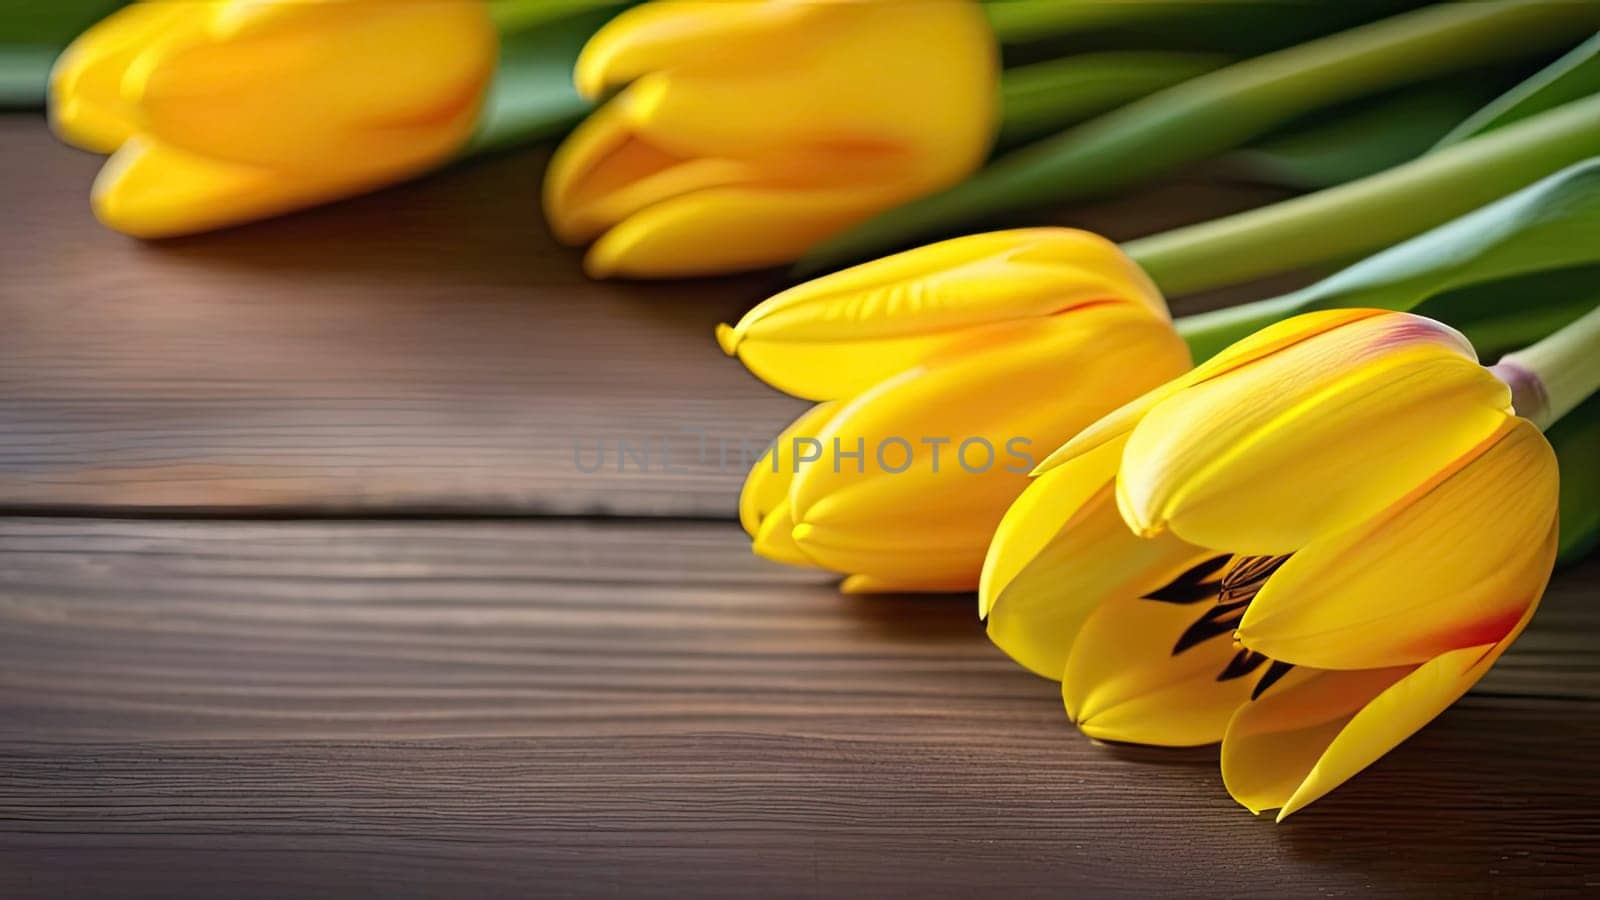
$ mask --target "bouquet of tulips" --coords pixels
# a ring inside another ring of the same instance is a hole
[[[48,91],[52,122],[67,141],[112,154],[92,193],[97,214],[111,227],[146,238],[193,232],[287,212],[393,182],[482,151],[569,133],[550,159],[543,201],[554,234],[585,251],[590,275],[661,279],[794,264],[810,280],[765,301],[716,335],[723,350],[775,388],[815,402],[753,466],[738,511],[758,555],[841,573],[845,591],[975,591],[993,643],[1023,666],[1059,683],[1068,717],[1093,738],[1163,745],[1219,744],[1226,788],[1247,808],[1293,814],[1356,774],[1462,696],[1524,629],[1557,562],[1588,552],[1600,528],[1600,0],[1528,0],[1194,4],[979,0],[346,0],[286,5],[219,0],[192,4],[136,3],[87,31],[54,64]],[[1058,226],[985,231],[1038,207],[1107,195],[1203,160],[1312,190],[1281,203],[1123,243]],[[1174,320],[1165,298],[1303,269],[1326,276],[1288,295]]]

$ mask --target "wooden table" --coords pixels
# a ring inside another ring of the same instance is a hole
[[[824,578],[755,560],[731,516],[741,473],[694,457],[695,437],[765,440],[800,408],[719,355],[710,330],[780,283],[774,275],[663,285],[591,284],[547,237],[536,206],[542,154],[509,155],[335,207],[215,235],[149,246],[103,231],[87,215],[85,195],[98,160],[56,145],[33,116],[0,117],[0,504],[0,897],[950,896],[1193,893],[1573,893],[1600,888],[1600,667],[1599,562],[1560,572],[1536,624],[1477,691],[1355,781],[1282,827],[1239,810],[1222,790],[1214,754],[1092,745],[1065,722],[1054,686],[1016,668],[985,640],[969,597],[844,598]],[[1263,191],[1178,180],[1124,203],[1059,214],[1121,236],[1264,200]],[[577,473],[572,448],[646,438],[671,442],[678,471]]]

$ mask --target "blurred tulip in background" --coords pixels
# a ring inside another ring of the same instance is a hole
[[[237,0],[148,1],[127,6],[81,34],[54,63],[47,102],[53,127],[66,142],[112,155],[91,192],[95,211],[108,226],[135,236],[158,238],[225,227],[355,195],[431,171],[469,156],[561,135],[590,108],[571,84],[571,69],[584,42],[628,0],[328,0],[282,3]]]
[[[998,50],[980,5],[966,0],[827,2],[808,0],[737,0],[691,3],[660,0],[624,12],[598,33],[579,59],[575,81],[591,99],[617,88],[621,92],[585,122],[558,151],[547,177],[545,208],[558,237],[571,244],[591,243],[586,266],[594,276],[667,277],[735,271],[788,263],[819,241],[890,207],[959,182],[981,165],[998,127]]]

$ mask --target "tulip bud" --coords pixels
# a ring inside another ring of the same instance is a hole
[[[484,3],[455,0],[337,0],[315,3],[252,3],[239,0],[185,3],[139,3],[111,16],[82,35],[63,55],[52,77],[52,123],[64,140],[114,155],[97,180],[92,195],[96,213],[108,226],[136,236],[157,237],[212,229],[323,202],[420,173],[457,154],[472,134],[495,63],[497,36]]]
[[[847,590],[969,590],[976,586],[988,538],[1045,447],[1054,446],[1120,403],[1188,369],[1188,355],[1153,284],[1109,242],[1087,233],[1062,229],[1032,229],[956,239],[841,272],[786,292],[756,307],[735,327],[719,330],[723,347],[775,387],[824,402],[778,439],[773,456],[756,462],[740,510],[758,553],[785,562],[803,561],[851,575]]]
[[[792,261],[811,245],[882,210],[957,182],[980,166],[997,127],[998,67],[994,38],[978,4],[965,0],[818,2],[811,0],[734,0],[717,3],[677,3],[660,0],[626,12],[600,31],[582,53],[575,76],[580,90],[592,97],[620,86],[621,93],[584,123],[557,152],[546,180],[545,208],[559,238],[574,245],[595,241],[586,262],[593,276],[669,277],[757,268]]]

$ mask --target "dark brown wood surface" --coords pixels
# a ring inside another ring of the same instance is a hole
[[[1222,790],[1213,752],[1096,746],[1070,729],[1053,685],[1019,670],[983,640],[969,597],[842,598],[825,579],[754,560],[727,522],[186,522],[37,518],[0,522],[0,893],[68,896],[605,895],[794,896],[1098,892],[1277,892],[1578,890],[1600,881],[1599,670],[1580,638],[1596,634],[1595,563],[1563,575],[1536,627],[1474,695],[1346,788],[1282,827],[1247,815]]]
[[[99,227],[88,212],[87,191],[100,159],[62,147],[30,116],[0,116],[0,189],[8,222],[0,252],[0,501],[44,509],[265,509],[307,512],[731,515],[743,473],[698,453],[701,431],[714,446],[762,446],[806,405],[766,388],[718,350],[712,330],[784,284],[777,274],[684,283],[596,283],[583,279],[577,253],[552,243],[537,207],[544,155],[537,151],[502,157],[324,209],[215,234],[158,243],[134,241]],[[1132,201],[1077,211],[1063,218],[1120,235],[1134,235],[1262,201],[1271,190],[1177,182]],[[654,447],[650,473],[616,472],[618,441]],[[575,447],[590,466],[601,443],[612,451],[602,472],[576,478]],[[663,471],[663,441],[670,442],[672,472]]]
[[[143,245],[97,229],[82,204],[96,160],[55,145],[33,117],[0,117],[0,529],[0,897],[688,897],[1590,894],[1600,889],[1600,561],[1559,572],[1534,626],[1474,693],[1358,779],[1281,827],[1237,808],[1222,790],[1214,753],[1093,745],[1066,723],[1054,686],[1015,667],[984,639],[971,596],[843,598],[827,577],[755,560],[729,516],[741,474],[689,462],[689,473],[576,474],[571,440],[678,434],[686,426],[763,440],[799,407],[747,377],[709,342],[709,328],[781,282],[770,276],[670,285],[591,284],[578,277],[575,254],[551,247],[534,208],[541,155],[512,155],[307,215],[168,244]],[[1125,235],[1259,199],[1262,192],[1179,182],[1156,189],[1145,202],[1067,214]]]

